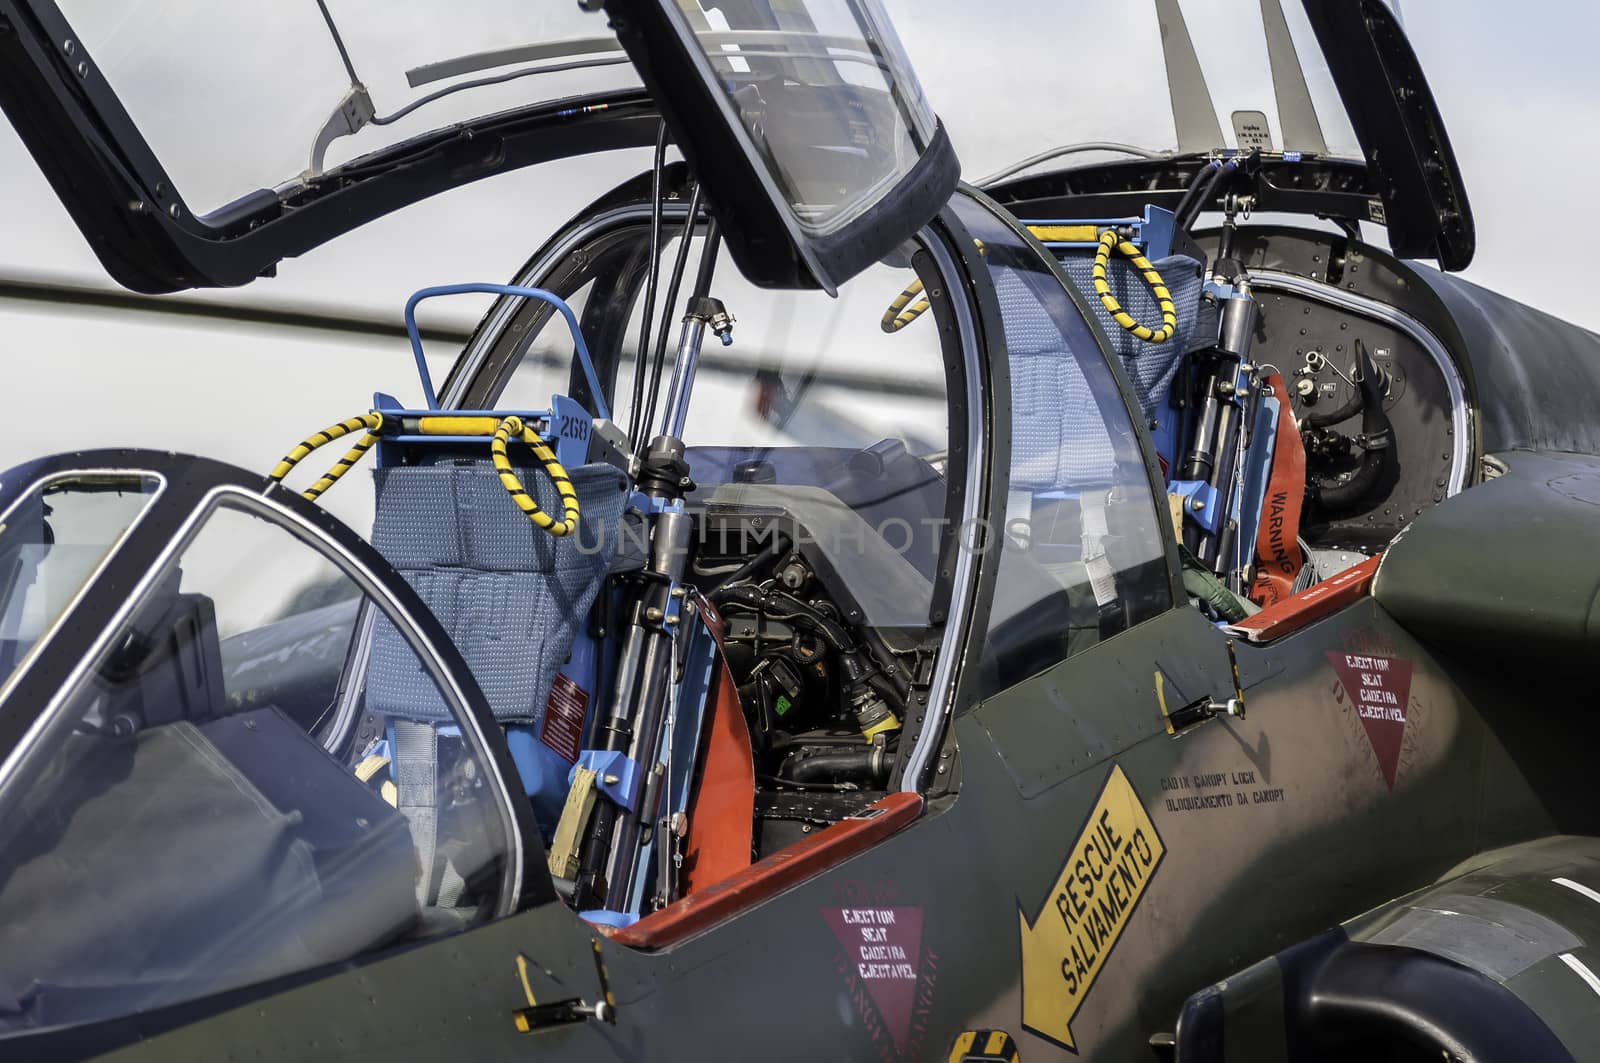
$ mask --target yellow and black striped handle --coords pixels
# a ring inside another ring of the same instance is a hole
[[[1093,265],[1092,276],[1093,287],[1106,310],[1117,324],[1140,340],[1151,343],[1162,343],[1171,338],[1176,326],[1175,308],[1169,291],[1158,272],[1133,243],[1120,237],[1114,230],[1108,229],[1101,233]],[[1162,319],[1161,328],[1154,330],[1140,324],[1124,310],[1111,293],[1107,273],[1109,257],[1113,249],[1128,257],[1150,287],[1159,305]]]
[[[921,280],[914,280],[894,299],[886,310],[880,323],[883,332],[892,334],[902,329],[915,320],[929,308],[930,304],[926,297],[918,298],[923,295],[924,287]]]
[[[557,537],[569,535],[576,529],[579,516],[579,502],[570,478],[554,453],[533,430],[527,427],[518,416],[505,417],[498,425],[491,440],[491,458],[503,485],[521,511],[538,527]],[[558,520],[543,511],[528,493],[516,475],[507,456],[507,444],[513,436],[528,446],[554,484],[562,500],[564,519]]]
[[[293,470],[298,463],[315,451],[337,439],[365,428],[365,434],[311,487],[301,493],[303,497],[313,501],[337,482],[378,440],[383,421],[382,415],[374,411],[360,416],[348,418],[309,436],[287,453],[273,469],[269,475],[273,481],[280,482]]]

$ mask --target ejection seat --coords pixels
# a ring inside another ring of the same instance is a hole
[[[1172,403],[1172,392],[1190,356],[1213,345],[1218,335],[1218,313],[1216,301],[1204,298],[1206,279],[1204,264],[1185,254],[1170,254],[1151,263],[1169,291],[1177,319],[1170,338],[1161,343],[1148,342],[1119,324],[1094,291],[1095,252],[1081,246],[1055,246],[1053,252],[1103,330],[1127,380],[1156,449],[1164,480],[1176,478],[1191,440],[1184,437],[1185,429],[1194,430]],[[1137,322],[1160,320],[1160,307],[1153,290],[1129,258],[1111,255],[1104,268],[1110,294]],[[1218,595],[1229,599],[1233,612],[1254,613],[1257,604],[1233,594],[1185,552],[1185,583],[1192,595],[1208,599]],[[1259,469],[1264,489],[1271,444],[1257,460],[1246,464]],[[1309,586],[1305,572],[1293,588],[1297,591]],[[1254,520],[1240,522],[1254,528]],[[1251,482],[1247,473],[1245,496]]]
[[[1102,371],[1092,381],[1073,342],[1093,343],[1091,336],[1062,309],[1052,314],[1048,277],[995,260],[991,253],[989,263],[1002,313],[1009,358],[1012,393],[1010,487],[1006,516],[1008,531],[1025,526],[1029,550],[1003,552],[994,610],[991,638],[1004,642],[991,647],[1004,669],[1025,675],[1059,656],[1059,634],[1029,630],[1031,617],[1059,632],[1058,617],[1068,616],[1067,652],[1075,652],[1125,627],[1124,609],[1138,613],[1137,586],[1119,586],[1119,575],[1150,559],[1136,555],[1151,538],[1149,527],[1133,528],[1129,522],[1150,523],[1146,477],[1135,439],[1110,427],[1127,421],[1115,408],[1122,401],[1113,378]],[[1103,323],[1135,389],[1147,424],[1164,405],[1200,313],[1200,269],[1195,260],[1173,255],[1160,265],[1182,279],[1172,289],[1179,308],[1177,328],[1168,343],[1157,345],[1140,342],[1105,317]],[[1143,279],[1122,260],[1114,258],[1109,273],[1115,290],[1134,314],[1159,319],[1154,299]],[[1064,608],[1036,609],[1039,580],[1016,569],[1037,565],[1065,598]],[[1092,263],[1092,251],[1081,260],[1085,278]],[[1121,505],[1132,490],[1142,502]],[[1071,275],[1078,258],[1064,254]]]
[[[559,539],[538,527],[513,504],[489,458],[461,456],[458,449],[442,445],[432,453],[411,449],[415,464],[395,464],[375,469],[376,501],[372,543],[410,583],[453,638],[502,727],[541,829],[550,838],[560,814],[572,758],[582,746],[583,705],[546,715],[553,682],[564,666],[585,704],[598,688],[594,653],[572,653],[617,548],[626,492],[625,474],[608,464],[588,464],[569,471],[580,505],[579,529]],[[379,619],[374,631],[366,694],[367,710],[388,718],[399,808],[406,814],[421,853],[433,852],[435,786],[441,746],[454,738],[449,713],[394,626]],[[518,477],[545,513],[563,511],[555,485],[534,463],[518,466]],[[520,461],[515,448],[509,454],[515,467]]]
[[[1169,255],[1151,263],[1168,287],[1178,320],[1169,340],[1159,344],[1144,341],[1118,325],[1094,293],[1092,282],[1094,255],[1091,251],[1057,249],[1057,259],[1085,299],[1091,313],[1103,329],[1140,405],[1138,411],[1159,441],[1170,438],[1160,422],[1172,414],[1167,402],[1180,366],[1187,354],[1210,345],[1217,332],[1215,305],[1203,300],[1204,270],[1201,262],[1182,254]],[[1159,305],[1148,285],[1126,257],[1112,256],[1105,269],[1111,293],[1136,321],[1160,321]],[[1161,449],[1161,457],[1171,465],[1178,456]]]
[[[592,747],[593,715],[608,689],[601,650],[585,627],[609,571],[624,564],[633,540],[622,531],[628,484],[622,471],[602,462],[569,469],[581,512],[578,530],[559,539],[538,528],[513,504],[491,462],[446,446],[436,450],[411,443],[408,462],[376,469],[376,509],[372,541],[428,604],[468,663],[503,731],[545,840],[555,838],[569,784],[569,772],[580,750]],[[397,631],[381,619],[375,628],[367,681],[367,711],[387,720],[398,808],[406,815],[419,854],[433,854],[433,871],[419,883],[419,900],[436,919],[448,914],[461,886],[437,805],[455,731],[430,679],[420,672]],[[751,807],[749,741],[731,677],[723,676],[706,714],[701,790],[693,796],[685,855],[685,893],[690,893],[750,864]],[[519,478],[545,513],[561,512],[561,500],[549,479],[514,448],[507,453]]]

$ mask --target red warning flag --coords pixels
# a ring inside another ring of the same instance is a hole
[[[1282,374],[1273,374],[1264,379],[1280,403],[1271,473],[1259,523],[1255,553],[1255,574],[1250,590],[1251,599],[1264,607],[1289,597],[1304,560],[1297,540],[1306,483],[1306,459],[1303,443],[1297,430]]]

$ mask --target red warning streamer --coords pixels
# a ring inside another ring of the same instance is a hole
[[[1296,426],[1281,373],[1264,378],[1280,404],[1271,473],[1258,529],[1256,548],[1255,574],[1249,597],[1264,607],[1288,598],[1304,560],[1297,540],[1306,483],[1306,458],[1303,444]]]

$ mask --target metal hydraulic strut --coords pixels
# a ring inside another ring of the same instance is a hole
[[[685,592],[681,583],[692,529],[682,501],[692,486],[682,438],[700,350],[708,328],[726,344],[731,342],[732,319],[709,291],[721,238],[716,220],[709,222],[696,281],[683,322],[660,433],[651,439],[641,462],[637,487],[648,502],[649,553],[645,569],[634,575],[623,611],[623,644],[606,716],[596,739],[616,770],[606,781],[583,836],[573,898],[579,911],[603,908],[618,912],[640,911],[637,876],[643,830],[658,819],[658,805],[666,786],[659,760],[670,685],[674,682],[675,643]]]
[[[1248,208],[1248,201],[1230,194],[1225,201],[1225,214],[1209,294],[1220,303],[1219,337],[1207,360],[1192,440],[1180,466],[1181,479],[1208,487],[1209,503],[1197,496],[1195,502],[1214,507],[1206,520],[1185,524],[1184,544],[1209,570],[1225,574],[1233,568],[1228,562],[1235,532],[1231,517],[1240,433],[1249,431],[1259,399],[1250,357],[1258,314],[1244,267],[1233,257],[1238,211]]]

